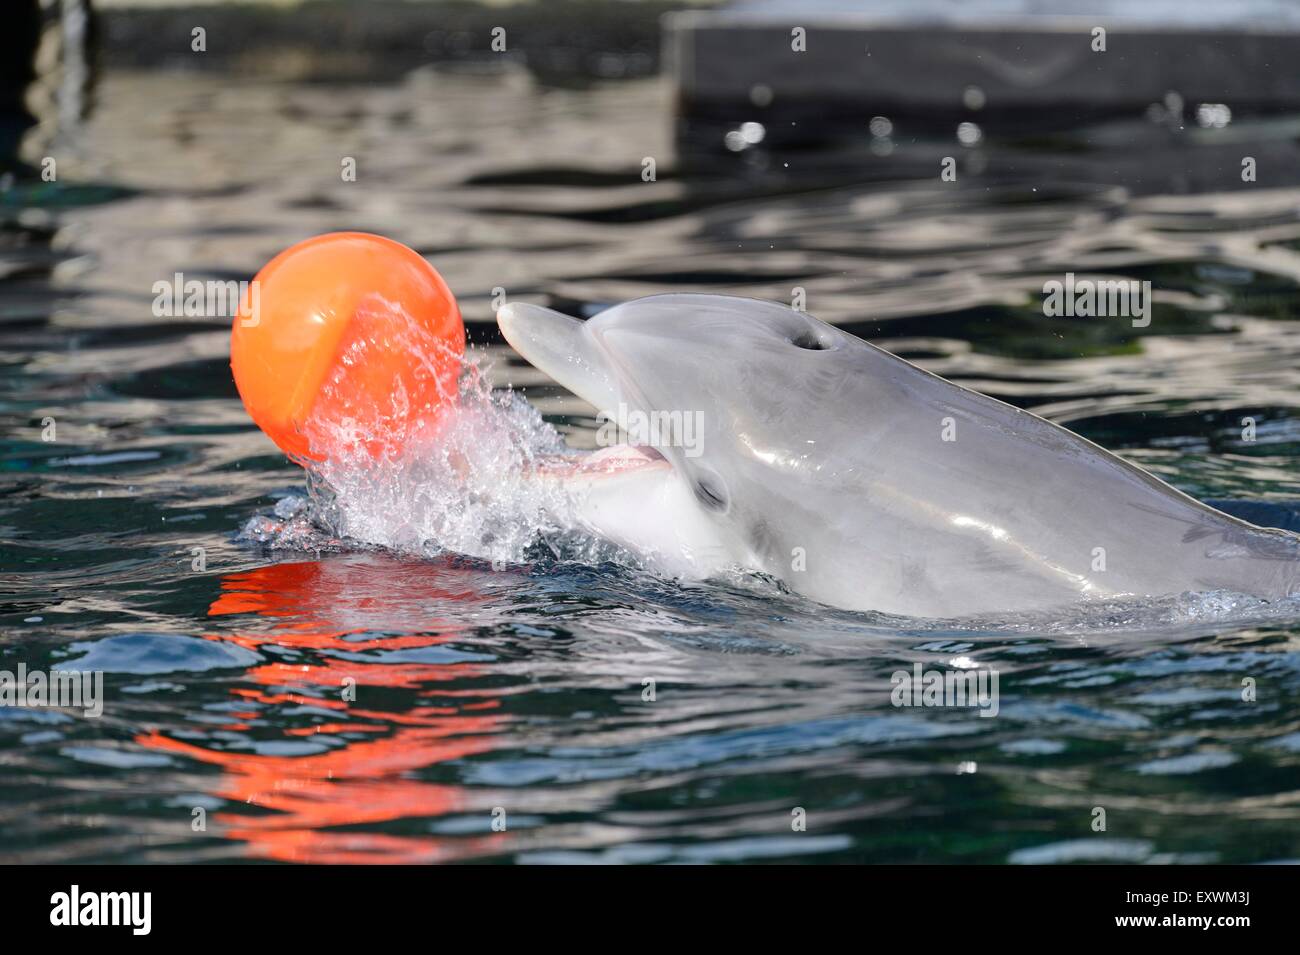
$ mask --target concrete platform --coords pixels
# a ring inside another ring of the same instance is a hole
[[[981,121],[1013,114],[1067,127],[1089,117],[1142,110],[1174,93],[1182,104],[1226,104],[1235,116],[1300,109],[1300,5],[1280,0],[910,0],[882,0],[868,5],[822,0],[798,3],[752,0],[718,10],[678,12],[665,16],[665,52],[677,85],[679,114],[689,121],[739,121],[761,118],[771,130],[787,119],[804,124],[803,135],[844,122],[864,124],[874,115],[921,115],[943,124],[980,114]],[[792,29],[805,30],[806,52],[792,50]],[[1105,29],[1105,52],[1094,51],[1096,28]]]

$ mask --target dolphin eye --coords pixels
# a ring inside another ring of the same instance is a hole
[[[726,511],[728,504],[725,490],[719,477],[712,473],[703,473],[697,477],[694,487],[695,496],[703,506],[711,510],[720,511]]]
[[[796,347],[807,350],[828,350],[832,345],[813,329],[806,329],[791,338],[790,343]]]

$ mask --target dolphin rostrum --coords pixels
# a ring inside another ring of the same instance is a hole
[[[1276,600],[1300,591],[1300,538],[1285,531],[1259,528],[1200,503],[1129,462],[1041,417],[951,383],[839,329],[779,304],[726,296],[666,293],[619,304],[584,322],[536,305],[509,303],[496,316],[506,339],[526,360],[596,408],[601,421],[618,422],[631,441],[599,452],[559,476],[570,521],[641,554],[669,574],[706,577],[733,566],[772,575],[797,593],[837,607],[919,617],[953,618],[1063,607],[1085,601],[1223,591]]]

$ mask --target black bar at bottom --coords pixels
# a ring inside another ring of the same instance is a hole
[[[6,940],[11,945],[30,935],[79,933],[79,943],[92,939],[239,942],[376,940],[376,933],[477,930],[496,940],[514,930],[535,942],[557,932],[567,939],[621,925],[653,936],[673,925],[700,924],[701,931],[733,938],[747,929],[763,931],[775,921],[813,919],[819,932],[835,928],[864,939],[945,929],[1013,932],[1043,929],[1070,940],[1104,935],[1186,939],[1195,934],[1230,944],[1257,929],[1283,930],[1293,917],[1296,871],[1288,866],[1179,868],[1111,867],[755,867],[663,868],[597,872],[590,868],[494,867],[414,868],[314,868],[267,866],[8,868]],[[84,924],[117,920],[115,925]]]

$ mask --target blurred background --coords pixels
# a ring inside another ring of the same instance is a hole
[[[307,234],[345,226],[392,234],[427,254],[452,283],[471,321],[487,321],[492,288],[584,306],[671,288],[734,290],[788,301],[799,284],[815,314],[842,323],[929,316],[928,329],[956,322],[971,332],[970,308],[1012,306],[1065,268],[1143,275],[1207,251],[1206,230],[1164,227],[1185,220],[1180,203],[1145,198],[1219,192],[1237,215],[1272,209],[1293,173],[1300,80],[1286,67],[1300,35],[1300,13],[1282,0],[1243,3],[1034,0],[735,3],[718,8],[667,2],[293,2],[162,3],[157,0],[19,0],[9,6],[3,91],[4,207],[9,226],[49,220],[56,207],[85,208],[79,258],[99,265],[75,291],[115,319],[139,321],[134,302],[162,275],[249,276],[276,250]],[[1021,343],[1025,349],[1067,357],[1123,344],[1125,330],[1050,324]],[[1284,234],[1270,233],[1256,251],[1290,275]],[[1241,237],[1220,255],[1226,268],[1247,253]],[[29,285],[5,284],[7,296],[38,293],[42,273]],[[943,159],[955,162],[955,181],[940,181]],[[1195,274],[1165,290],[1194,292]],[[1036,319],[1003,314],[1000,328]]]
[[[101,722],[0,708],[0,855],[25,861],[592,859],[608,861],[1267,861],[1296,857],[1296,629],[1284,621],[1222,628],[1187,607],[1170,609],[1165,639],[1102,643],[1038,630],[1005,636],[911,630],[727,589],[679,589],[640,576],[541,563],[511,576],[471,562],[406,562],[352,552],[325,534],[250,535],[248,521],[302,513],[302,475],[248,421],[229,374],[229,315],[159,311],[156,283],[248,280],[276,252],[315,233],[351,228],[389,235],[426,255],[451,285],[496,383],[514,382],[576,446],[593,444],[593,411],[510,355],[493,326],[493,300],[522,298],[585,316],[619,300],[665,291],[706,291],[792,302],[947,377],[1065,424],[1192,493],[1265,525],[1299,527],[1300,11],[1284,0],[916,0],[684,3],[667,0],[188,2],[157,0],[6,0],[0,53],[0,663],[104,669],[113,700]],[[895,667],[975,658],[1004,671],[1002,718],[902,720],[880,695]],[[1044,316],[1042,286],[1065,275],[1151,281],[1153,322]],[[1270,688],[1255,709],[1229,706],[1243,666]],[[334,705],[333,688],[351,674],[370,696],[351,712]],[[647,671],[674,688],[655,709],[638,699]],[[791,841],[788,807],[799,804],[823,827]],[[519,815],[510,833],[488,832],[487,812],[500,802]],[[1097,799],[1119,809],[1110,836],[1088,828]],[[197,807],[214,813],[209,831],[190,826]]]

